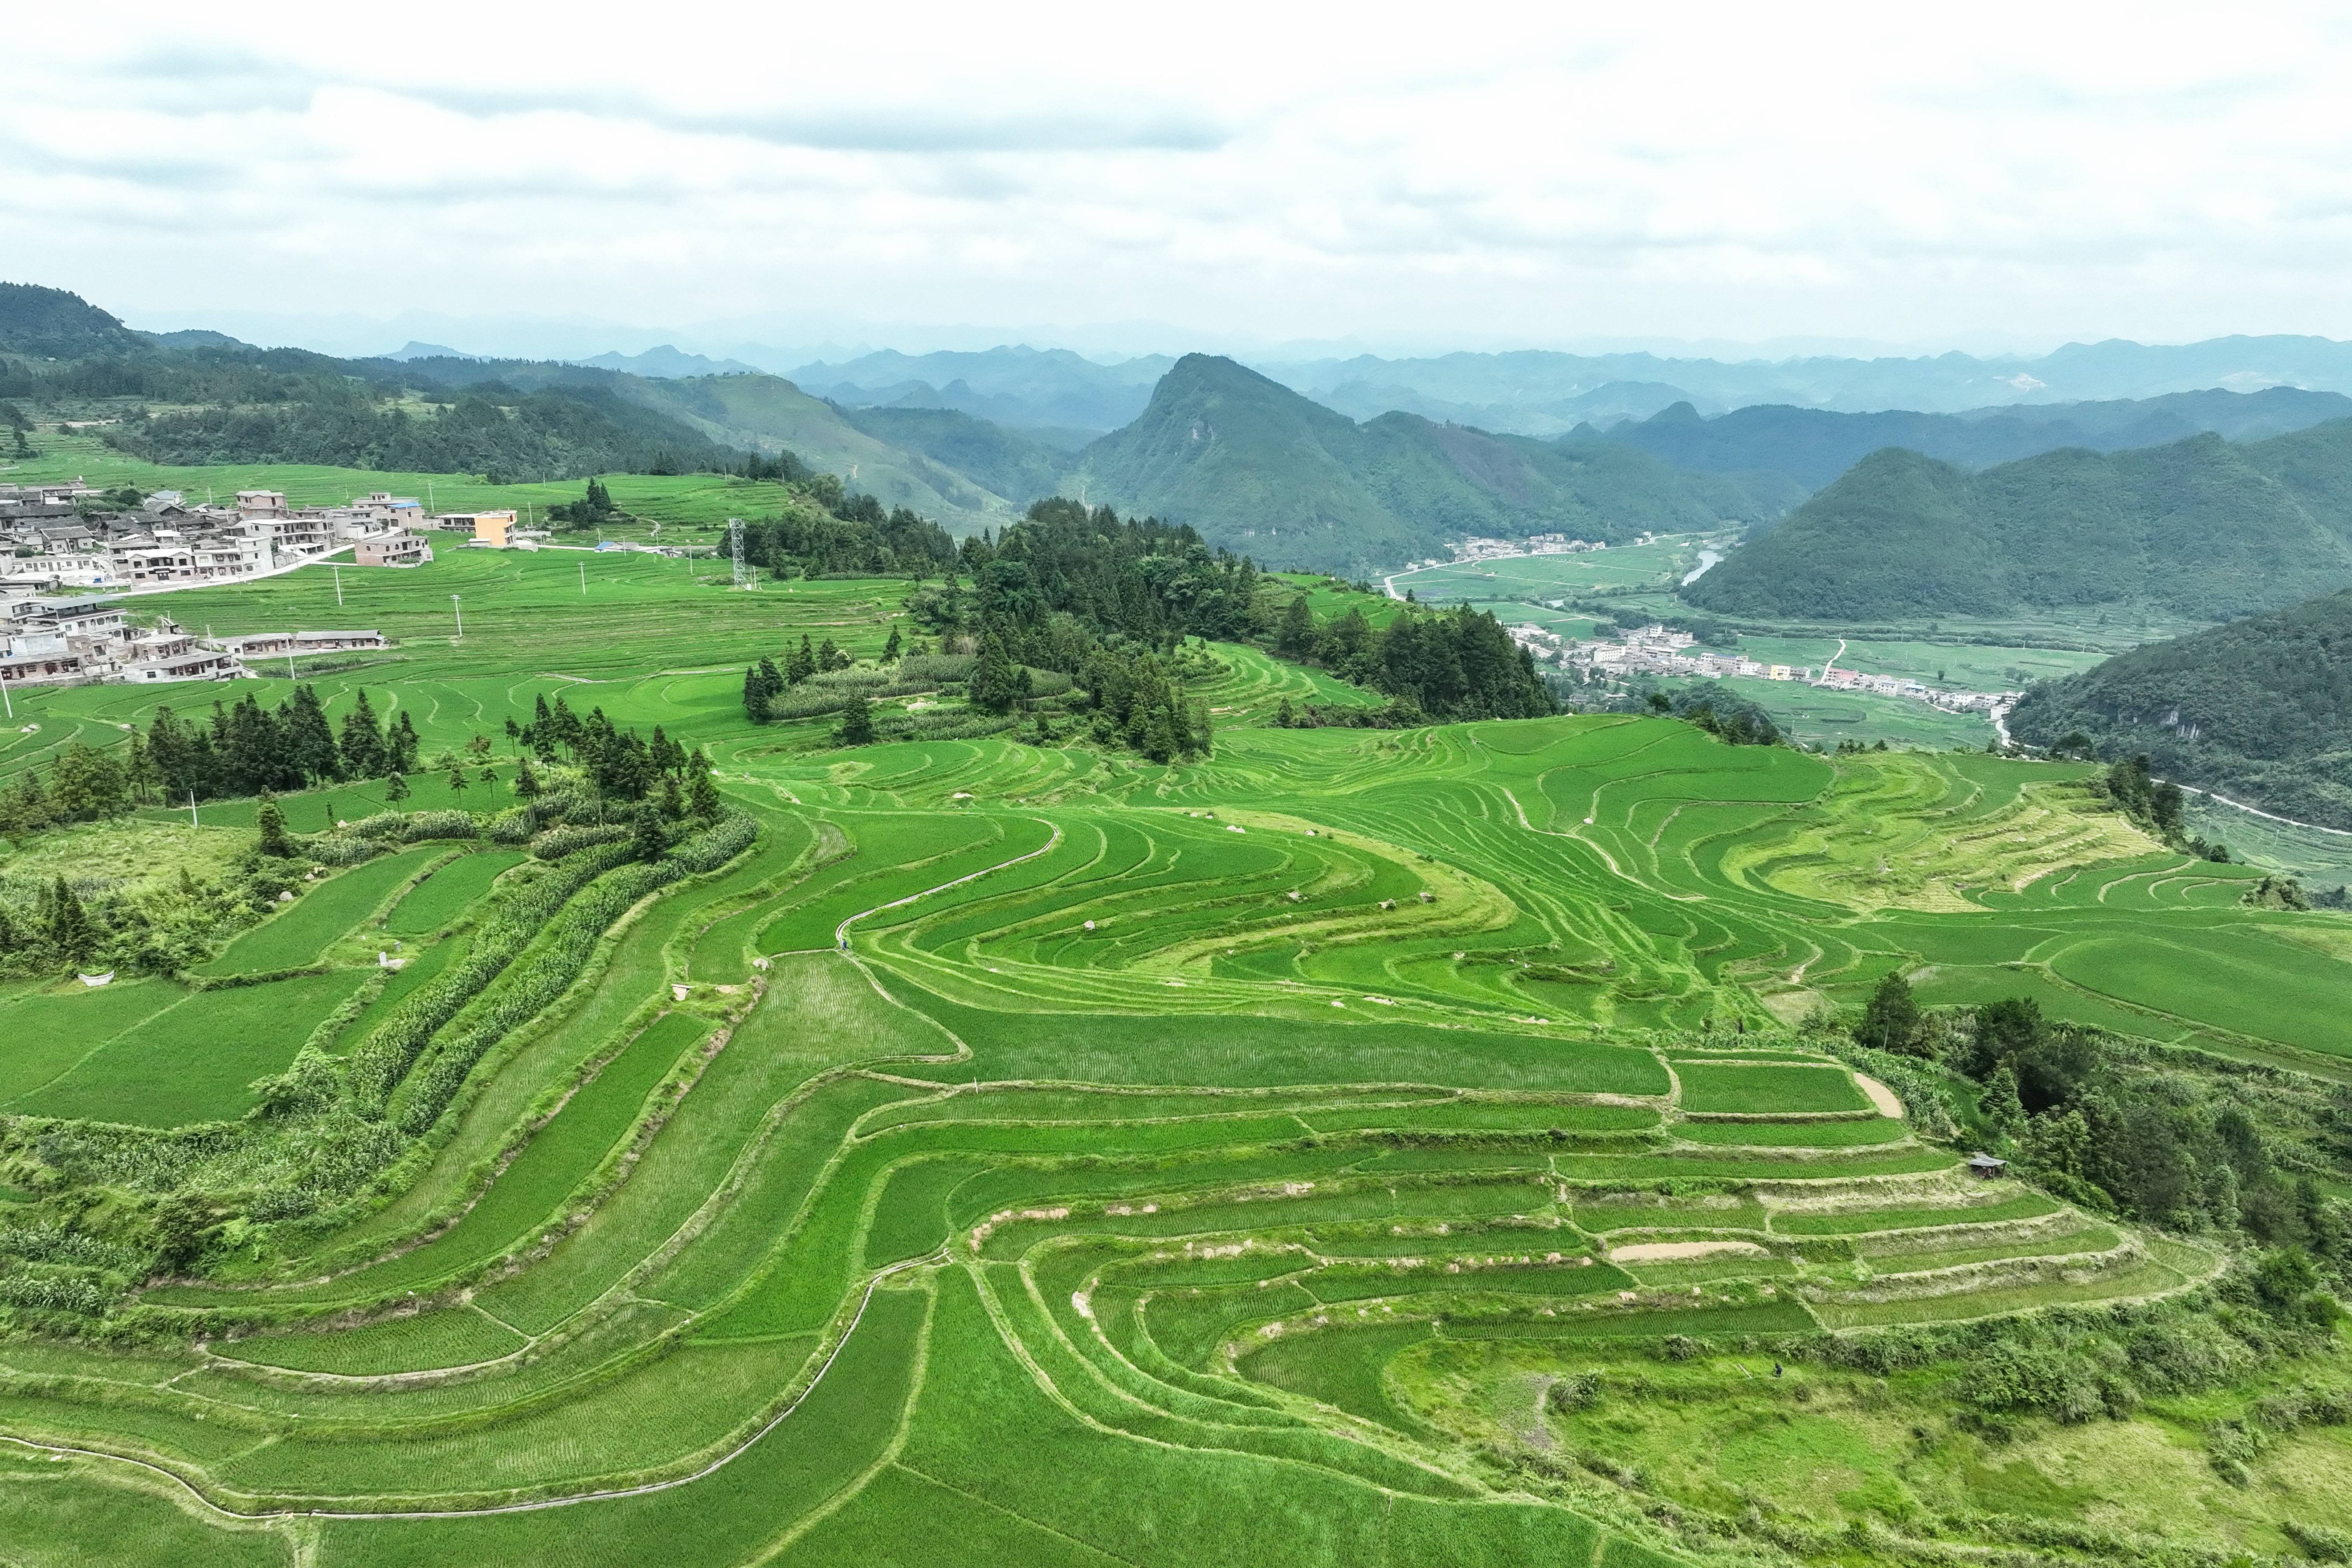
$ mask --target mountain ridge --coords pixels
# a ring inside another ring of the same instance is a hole
[[[2105,454],[2067,447],[1977,472],[1901,448],[1880,449],[1681,592],[1693,605],[1718,612],[1818,621],[2077,612],[2095,606],[2144,605],[2194,620],[2230,619],[2352,584],[2352,418],[2241,445],[2207,432],[2165,446]]]

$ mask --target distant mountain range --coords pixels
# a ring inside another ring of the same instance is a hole
[[[2011,405],[1952,415],[1908,412],[1844,413],[1774,405],[1749,406],[1705,419],[1689,403],[1676,403],[1641,422],[1623,422],[1606,431],[1605,437],[1637,447],[1676,467],[1707,472],[1779,472],[1812,490],[1831,482],[1872,451],[1895,446],[1969,468],[1981,468],[2067,447],[2109,451],[2160,445],[2208,431],[2239,441],[2280,434],[2352,416],[2352,395],[2276,387],[2249,395],[2213,390],[2171,394],[2142,400]]]
[[[733,359],[713,359],[700,354],[683,352],[666,343],[630,356],[613,352],[570,363],[659,379],[677,379],[715,374],[760,374],[757,367]]]
[[[814,363],[792,370],[790,379],[813,394],[847,406],[887,406],[948,408],[1002,424],[1102,433],[1125,426],[1143,411],[1154,386],[1175,361],[1160,354],[1105,365],[1066,350],[1002,347],[982,352],[906,354],[886,351],[836,364]]]
[[[1226,358],[1188,354],[1161,377],[1140,417],[1079,453],[1076,484],[1093,500],[1193,525],[1211,541],[1269,561],[1363,572],[1431,553],[1464,535],[1516,536],[1555,531],[1613,542],[1650,531],[1702,529],[1774,516],[1798,494],[1796,486],[1682,472],[1625,445],[1598,441],[1549,443],[1436,423],[1413,414],[1388,413],[1361,425]]]
[[[1371,387],[1392,401],[1402,395],[1470,412],[1491,428],[1549,434],[1564,405],[1604,392],[1625,402],[1625,416],[1641,418],[1682,400],[1705,412],[1770,404],[1846,412],[1904,410],[1948,414],[2002,405],[2152,398],[2210,389],[2250,393],[2278,385],[2352,394],[2352,343],[2300,336],[2237,336],[2183,345],[2147,345],[2121,341],[2067,345],[2046,355],[1986,359],[1954,352],[1931,357],[1863,360],[1828,356],[1748,362],[1667,358],[1644,353],[1583,355],[1547,351],[1453,354],[1423,359],[1351,358],[1258,364],[1256,369],[1311,397],[1361,407],[1356,387]],[[1610,390],[1629,384],[1645,389],[1638,398]]]
[[[1003,347],[975,353],[878,354],[802,367],[803,384],[667,347],[582,363],[479,359],[429,342],[360,362],[246,345],[214,332],[143,333],[64,290],[0,284],[0,375],[39,395],[42,362],[160,356],[189,405],[214,403],[222,355],[289,380],[268,418],[215,408],[158,421],[153,438],[196,461],[357,461],[392,437],[329,406],[331,384],[490,392],[466,417],[485,420],[511,393],[562,400],[534,405],[532,432],[483,427],[476,440],[416,449],[506,472],[590,472],[599,464],[787,449],[861,490],[964,531],[1000,525],[1043,495],[1064,492],[1192,524],[1213,542],[1276,563],[1365,572],[1438,552],[1463,536],[1558,531],[1605,540],[1738,523],[1759,534],[1687,591],[1691,602],[1720,612],[1835,621],[2052,612],[2126,604],[2211,619],[2263,610],[2352,583],[2352,396],[2329,389],[2164,388],[2177,378],[2352,380],[2352,347],[2308,338],[2227,339],[2170,350],[2100,343],[2028,361],[1811,359],[1772,365],[1535,353],[1277,366],[1297,380],[1329,383],[1337,408],[1229,358],[1198,354],[1102,364],[1068,352]],[[1929,385],[2000,405],[1864,413],[1782,402],[1728,406],[1757,385],[1796,386],[1815,400]],[[1574,425],[1547,439],[1454,416],[1517,411]],[[2125,384],[2158,389],[2143,397],[2058,402],[2059,394]],[[109,371],[129,395],[144,381]]]
[[[2126,652],[2078,675],[2036,686],[2011,713],[2011,729],[2021,739],[2046,747],[2079,732],[2109,758],[2147,753],[2157,775],[2207,788],[2300,820],[2352,829],[2352,593],[2339,592],[2291,607]]]
[[[1833,622],[1945,616],[2081,615],[2103,605],[2149,607],[2187,617],[2215,620],[2258,612],[2352,584],[2352,419],[2239,446],[2208,432],[2170,445],[2112,453],[2064,448],[1976,472],[1900,447],[1874,451],[1774,527],[1681,591],[1691,604],[1721,613]]]

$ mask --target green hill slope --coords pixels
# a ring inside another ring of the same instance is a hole
[[[990,492],[1020,506],[1054,494],[1068,460],[1063,453],[987,420],[953,409],[915,406],[843,408],[842,418],[867,436],[943,466]]]
[[[2352,592],[2341,592],[2282,610],[2126,652],[2076,676],[2038,686],[2021,701],[2009,721],[2015,734],[2035,744],[2049,745],[2079,731],[2111,756],[2147,753],[2158,775],[2220,792],[2300,819],[2352,829]]]
[[[959,532],[1011,521],[1017,510],[1010,500],[919,451],[905,449],[856,426],[837,407],[807,395],[784,378],[761,374],[660,380],[633,376],[617,378],[620,395],[678,419],[719,442],[759,449],[788,448],[817,469],[837,473],[856,489],[872,493],[887,507],[908,507]]]
[[[1944,615],[1999,615],[2125,605],[2211,620],[2254,613],[2352,584],[2352,421],[2336,421],[2258,442],[2236,446],[2209,433],[2160,447],[2105,454],[2071,448],[1973,473],[1913,452],[1892,448],[1873,454],[1787,519],[1684,590],[1690,603],[1717,612],[1831,620]]]
[[[1163,377],[1143,416],[1081,453],[1081,474],[1096,499],[1191,524],[1213,542],[1308,567],[1362,569],[1423,555],[1466,534],[1508,535],[1557,530],[1614,542],[1646,531],[1702,528],[1774,515],[1786,500],[1728,477],[1679,474],[1641,452],[1600,441],[1556,445],[1391,414],[1360,425],[1226,359],[1190,354]]]

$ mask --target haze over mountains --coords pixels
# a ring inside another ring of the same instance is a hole
[[[59,289],[8,289],[0,347],[45,360],[166,360],[194,413],[152,434],[204,460],[355,461],[394,438],[414,451],[418,431],[383,431],[350,404],[350,383],[432,390],[442,402],[480,389],[477,424],[511,394],[567,400],[533,405],[534,436],[481,426],[479,440],[454,445],[506,471],[559,473],[693,451],[791,452],[856,489],[964,531],[1000,525],[1041,496],[1062,492],[1194,525],[1208,540],[1275,563],[1368,574],[1435,552],[1463,536],[1558,532],[1614,542],[1651,531],[1746,527],[1762,536],[1693,587],[1693,602],[1727,613],[1873,619],[2139,602],[2195,617],[2245,614],[2352,581],[2346,510],[2330,499],[2352,452],[2315,426],[2352,415],[2352,397],[2326,385],[2226,388],[2284,377],[2352,385],[2352,346],[2307,338],[2226,339],[2174,348],[2082,344],[2031,361],[1799,359],[1775,364],[1542,353],[1320,361],[1262,371],[1212,354],[1101,363],[1059,349],[868,356],[803,367],[797,381],[665,348],[584,363],[477,359],[424,342],[365,362],[247,346],[217,332],[147,334]],[[1432,416],[1447,402],[1574,423],[1548,436]],[[1829,407],[1896,393],[1921,394],[1906,410]],[[1810,400],[1751,403],[1706,417],[1698,402],[1765,395]],[[2062,404],[2060,395],[2120,389],[2142,395]],[[2000,401],[1938,413],[1933,403],[1998,395]],[[1300,393],[1297,384],[1331,385],[1342,409]],[[1608,418],[1671,397],[1639,419]]]

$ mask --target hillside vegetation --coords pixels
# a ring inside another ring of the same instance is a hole
[[[2034,686],[2010,716],[2012,731],[2029,742],[2052,747],[2078,735],[2109,758],[2146,753],[2158,775],[2221,793],[2298,819],[2352,829],[2352,592],[2340,592],[2305,604],[2122,653],[2079,675]]]
[[[1308,568],[1359,571],[1425,554],[1466,533],[1502,536],[1554,531],[1616,542],[1645,531],[1711,528],[1728,518],[1751,522],[1777,513],[1780,501],[1722,477],[1678,474],[1646,456],[1606,442],[1556,446],[1391,413],[1360,425],[1227,359],[1190,354],[1170,370],[1139,418],[1083,451],[1079,471],[1097,497],[1190,524],[1214,543]]]
[[[1721,613],[1831,621],[2083,610],[2103,605],[2156,609],[2192,619],[2219,619],[2266,610],[2352,584],[2352,419],[2240,446],[2206,434],[2165,447],[2108,454],[2069,448],[1977,472],[1898,448],[1877,452],[1682,592],[1688,603]]]

